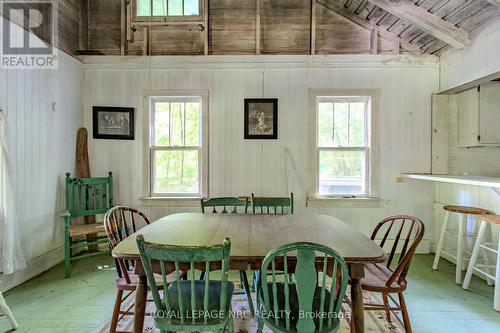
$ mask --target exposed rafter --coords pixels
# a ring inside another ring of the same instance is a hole
[[[402,39],[397,35],[386,30],[376,25],[369,22],[358,15],[349,11],[341,4],[335,0],[334,1],[322,0],[317,0],[317,3],[323,6],[328,9],[333,11],[354,23],[359,25],[371,31],[376,30],[380,36],[390,41],[397,42],[405,49],[409,51],[421,53],[422,52],[420,48]]]
[[[498,6],[496,7],[500,8],[500,0],[485,0],[488,2],[493,5]]]
[[[422,8],[418,7],[412,2],[408,0],[368,0],[372,3],[384,10],[414,25],[422,30],[454,47],[458,49],[462,49],[466,47],[470,44],[469,36],[468,32],[446,21]]]

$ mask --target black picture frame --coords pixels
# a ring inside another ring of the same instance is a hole
[[[134,108],[130,107],[117,107],[97,106],[93,106],[93,139],[100,139],[129,140],[134,140],[135,136]]]
[[[244,98],[244,139],[278,139],[278,98]]]

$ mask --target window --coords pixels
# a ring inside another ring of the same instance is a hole
[[[324,94],[312,94],[313,122],[314,133],[312,133],[313,158],[311,160],[311,192],[312,197],[334,197],[347,198],[368,197],[373,195],[371,176],[373,156],[371,135],[372,103],[372,96],[368,95]]]
[[[200,0],[136,0],[136,16],[141,17],[155,17],[178,16],[200,16]]]
[[[151,163],[150,184],[151,197],[202,197],[206,187],[207,144],[206,135],[205,96],[199,96],[178,96],[150,97],[151,119],[150,142],[150,159]]]

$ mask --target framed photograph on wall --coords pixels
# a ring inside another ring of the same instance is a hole
[[[113,107],[93,106],[93,139],[106,139],[129,140],[134,140],[134,108],[126,107]]]
[[[246,98],[244,101],[244,139],[278,139],[278,99],[274,98]]]

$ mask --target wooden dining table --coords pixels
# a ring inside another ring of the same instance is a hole
[[[112,251],[113,256],[119,259],[136,260],[135,270],[139,278],[137,286],[134,313],[134,333],[143,333],[143,328],[147,294],[147,279],[140,261],[139,251],[136,242],[137,235],[142,234],[146,241],[174,245],[205,246],[219,244],[228,236],[231,240],[230,270],[258,270],[266,254],[272,249],[288,243],[303,241],[315,242],[334,248],[348,263],[351,282],[352,322],[351,331],[358,333],[364,332],[364,321],[363,298],[360,281],[364,276],[364,265],[385,261],[385,252],[372,240],[339,219],[330,216],[313,214],[273,215],[180,213],[164,217],[139,230],[118,244]]]

